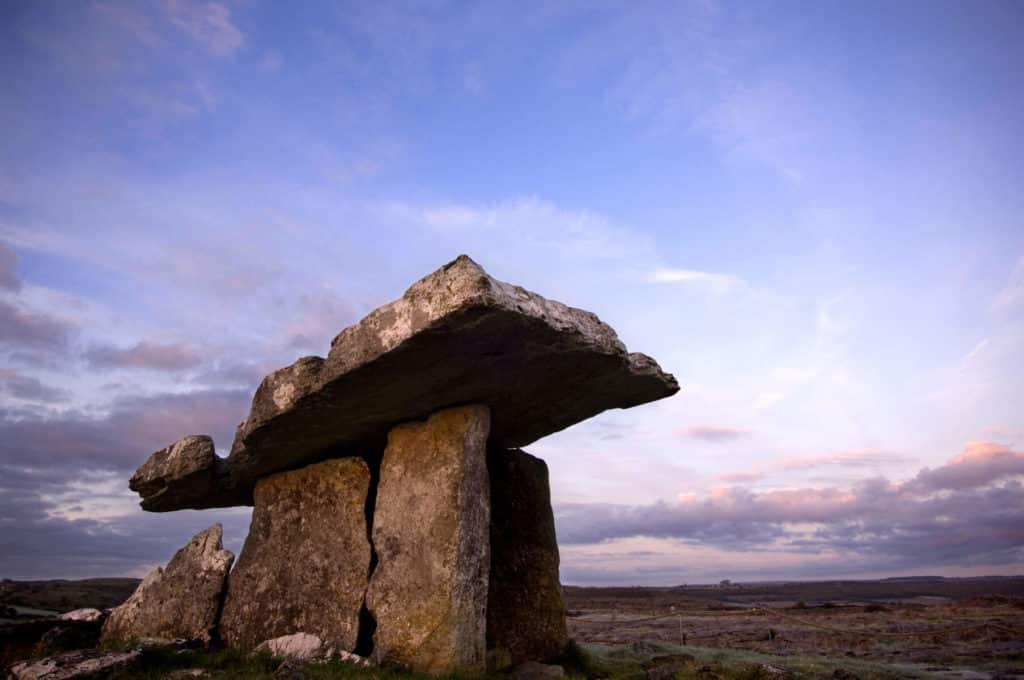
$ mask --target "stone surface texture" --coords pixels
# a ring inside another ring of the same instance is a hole
[[[178,551],[165,568],[158,568],[149,573],[126,602],[112,610],[103,627],[102,638],[103,642],[144,638],[196,640],[207,644],[213,639],[228,573],[235,556],[231,552],[223,549],[221,524],[215,524],[192,538],[188,545]]]
[[[101,620],[104,616],[103,612],[98,609],[92,608],[83,608],[70,611],[60,614],[57,618],[61,620],[70,621],[97,622]]]
[[[336,659],[344,662],[366,667],[373,666],[369,659],[340,649],[314,635],[301,632],[264,641],[256,647],[256,651],[265,651],[276,657],[281,657],[298,660]]]
[[[79,680],[100,678],[116,671],[124,671],[141,660],[141,651],[121,652],[103,652],[99,650],[91,649],[74,651],[56,656],[29,661],[13,665],[9,671],[9,676],[14,680]]]
[[[487,644],[489,649],[506,650],[507,654],[490,654],[491,659],[503,658],[513,665],[528,661],[554,661],[562,655],[569,641],[559,576],[559,554],[551,505],[547,465],[544,461],[518,449],[507,450],[492,448],[488,453],[491,499],[491,561],[487,624]]]
[[[240,488],[235,485],[227,469],[226,461],[215,454],[214,443],[210,437],[202,435],[190,435],[173,444],[152,454],[130,479],[129,487],[142,497],[141,505],[144,510],[159,512],[188,508],[226,507],[251,504],[251,487]]]
[[[371,552],[366,519],[366,504],[371,474],[363,459],[342,457],[260,479],[255,488],[255,504],[250,529],[239,560],[230,576],[221,624],[221,637],[230,645],[253,647],[266,640],[301,632],[312,635],[341,650],[352,651],[356,646],[360,613],[369,576]]]
[[[424,422],[405,423],[391,430],[382,461],[373,526],[373,539],[379,560],[367,593],[367,607],[376,620],[373,655],[377,663],[400,665],[429,674],[483,672],[485,664],[486,614],[489,563],[489,485],[486,464],[486,446],[489,430],[489,411],[486,406],[474,405],[440,411]]]
[[[679,390],[675,380],[646,355],[628,352],[613,330],[592,313],[573,308],[493,278],[467,256],[460,257],[412,285],[401,298],[378,309],[334,338],[327,358],[308,357],[268,375],[255,393],[250,413],[237,430],[227,467],[242,489],[253,484],[260,476],[320,459],[345,447],[381,448],[388,430],[397,423],[423,418],[440,409],[474,402],[491,407],[491,439],[502,448],[521,446],[611,408],[626,408],[666,397]]]

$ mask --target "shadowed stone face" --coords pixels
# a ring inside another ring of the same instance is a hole
[[[113,610],[103,627],[101,638],[103,642],[144,638],[177,639],[181,638],[209,643],[215,630],[228,572],[235,556],[222,548],[222,526],[216,524],[192,538],[189,544],[179,550],[164,569],[158,568],[148,574],[126,602]]]
[[[221,624],[221,636],[229,645],[253,647],[266,640],[300,632],[312,635],[341,650],[351,651],[356,647],[360,611],[367,585],[371,556],[364,509],[370,482],[370,470],[361,458],[336,459],[263,478],[255,485],[255,505],[250,530],[237,565],[231,574]]]
[[[508,654],[494,654],[507,658],[514,665],[527,661],[554,661],[565,651],[568,639],[559,575],[559,554],[551,505],[547,466],[542,460],[518,449],[507,450],[493,449],[487,453],[491,488],[491,564],[487,619],[487,643],[489,649],[502,650]]]
[[[373,528],[374,543],[379,560],[367,593],[367,607],[376,620],[373,657],[383,664],[399,664],[423,673],[478,672],[484,671],[487,593],[489,564],[489,496],[485,455],[490,413],[483,405],[442,410],[423,422],[403,424],[390,431],[381,469]]]

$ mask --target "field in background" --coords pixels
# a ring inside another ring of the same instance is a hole
[[[848,666],[885,664],[909,675],[913,670],[954,677],[1024,676],[1024,578],[943,579],[939,578],[698,586],[667,588],[565,588],[571,636],[582,643],[601,645],[631,645],[639,652],[652,642],[670,646],[677,651],[707,655],[709,649],[774,657],[778,666],[806,665],[810,656],[845,660]]]
[[[564,588],[570,633],[592,664],[587,677],[641,680],[697,679],[702,680],[765,680],[771,678],[832,678],[836,680],[914,678],[973,680],[1024,678],[1024,577],[1005,578],[947,579],[937,578],[687,586],[671,588]],[[84,607],[111,608],[128,597],[138,583],[138,579],[92,579],[81,581],[0,582],[0,618],[21,619]],[[214,671],[212,677],[273,677],[266,659],[244,660],[228,651],[201,658],[174,657],[171,667],[165,658],[140,677],[162,677],[161,671],[194,662]],[[359,677],[349,670],[323,668],[315,677]],[[376,673],[371,676],[402,678],[408,674]]]

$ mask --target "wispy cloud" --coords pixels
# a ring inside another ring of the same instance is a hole
[[[195,367],[202,362],[202,357],[195,349],[181,344],[171,343],[166,344],[142,341],[129,348],[105,347],[94,348],[85,353],[85,359],[92,367],[101,369],[122,368],[147,369],[173,372]]]
[[[5,393],[16,399],[34,402],[52,403],[65,402],[69,400],[71,395],[69,391],[45,385],[37,378],[25,375],[12,370],[0,368],[0,393]]]
[[[660,268],[648,274],[648,281],[655,283],[668,283],[691,284],[707,287],[718,294],[723,294],[746,285],[743,279],[732,275],[694,270],[671,268]]]
[[[0,344],[33,348],[46,347],[59,347],[65,344],[72,329],[72,325],[43,313],[27,311],[0,299]]]
[[[731,441],[745,437],[750,434],[750,430],[737,427],[709,425],[691,425],[680,429],[676,432],[681,436],[715,442]]]
[[[16,272],[16,267],[17,259],[15,251],[7,244],[0,242],[0,289],[11,291],[16,291],[20,290],[22,283]]]
[[[1005,284],[996,295],[992,303],[992,309],[999,311],[1008,311],[1024,306],[1024,255],[1017,260],[1017,261]]]
[[[216,2],[205,2],[197,0],[165,0],[164,5],[172,23],[213,55],[220,56],[229,56],[240,48],[244,42],[243,35],[232,21],[230,9],[226,5]]]

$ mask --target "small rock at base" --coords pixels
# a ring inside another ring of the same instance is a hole
[[[140,660],[141,653],[137,651],[109,653],[94,649],[69,652],[56,656],[19,663],[9,668],[10,677],[14,680],[75,680],[101,676],[114,671],[129,668]]]
[[[83,608],[70,611],[59,615],[57,618],[62,620],[73,621],[94,622],[98,621],[104,617],[103,611],[93,608]]]
[[[363,666],[369,666],[373,665],[369,659],[340,649],[335,645],[324,641],[317,636],[303,632],[292,634],[264,641],[255,648],[257,652],[263,651],[269,653],[273,656],[298,661],[323,660],[332,659]]]

